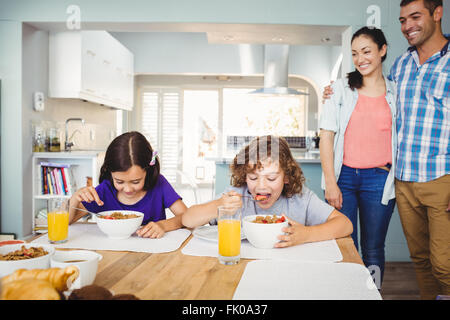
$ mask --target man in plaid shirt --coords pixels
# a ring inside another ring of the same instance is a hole
[[[449,37],[442,34],[441,21],[443,14],[442,0],[402,0],[400,14],[401,30],[411,47],[395,61],[389,77],[397,83],[397,118],[398,150],[395,177],[396,196],[400,217],[412,260],[414,264],[422,299],[435,299],[438,294],[450,295],[450,211],[450,146],[450,58]]]

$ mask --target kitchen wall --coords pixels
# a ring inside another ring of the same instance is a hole
[[[22,41],[22,157],[23,173],[32,173],[32,140],[33,136],[32,123],[45,127],[55,126],[59,128],[61,148],[64,148],[64,142],[65,120],[72,117],[85,119],[85,126],[78,122],[70,122],[68,129],[69,137],[76,130],[80,130],[73,135],[74,149],[105,150],[116,133],[116,114],[118,110],[75,99],[60,99],[48,98],[48,32],[37,29],[27,24],[23,24],[22,29],[23,36]],[[23,234],[29,234],[32,229],[32,178],[30,174],[23,174],[23,193],[22,197],[23,211],[23,217],[22,230]],[[37,91],[43,92],[46,98],[44,111],[38,112],[33,109],[33,94]],[[95,140],[90,140],[91,130],[94,134]]]

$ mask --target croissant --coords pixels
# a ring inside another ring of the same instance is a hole
[[[50,282],[44,280],[36,279],[31,279],[27,278],[29,279],[24,279],[13,281],[8,282],[2,285],[2,289],[1,293],[0,300],[59,300],[61,299],[60,295],[52,285]]]
[[[25,279],[34,279],[45,280],[49,282],[55,289],[61,292],[66,291],[71,284],[76,280],[79,275],[79,269],[75,266],[69,266],[64,269],[59,268],[39,269],[33,269],[29,270],[25,269],[19,269],[9,275],[2,278],[2,285],[5,285],[13,281]]]

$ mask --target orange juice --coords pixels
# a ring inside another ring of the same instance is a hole
[[[228,257],[232,257],[240,255],[241,235],[241,220],[229,220],[225,219],[218,221],[218,231],[219,251],[219,255]]]
[[[48,237],[51,242],[61,242],[67,240],[68,234],[69,216],[69,212],[50,212],[47,214],[48,228]]]

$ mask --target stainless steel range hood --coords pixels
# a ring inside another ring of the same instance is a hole
[[[264,88],[258,89],[250,92],[250,94],[285,95],[309,95],[307,94],[288,87],[288,72],[289,50],[289,45],[271,44],[266,44],[264,47]]]

